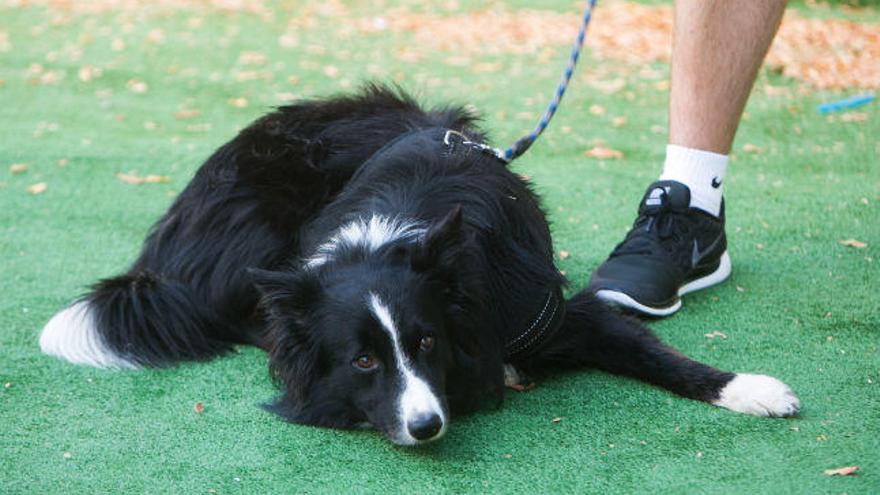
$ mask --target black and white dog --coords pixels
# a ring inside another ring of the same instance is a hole
[[[339,428],[373,426],[396,444],[417,444],[442,437],[451,417],[502,397],[505,380],[516,382],[516,370],[593,367],[647,381],[685,397],[758,416],[788,416],[797,413],[800,403],[786,385],[770,376],[728,373],[691,360],[663,344],[635,320],[616,314],[585,290],[565,302],[561,290],[565,281],[555,267],[548,223],[530,187],[480,144],[484,140],[471,115],[458,106],[425,111],[401,91],[370,85],[354,96],[308,101],[284,107],[256,121],[210,157],[147,237],[140,256],[125,274],[98,282],[89,294],[54,316],[40,335],[41,350],[74,363],[121,368],[167,366],[183,360],[205,360],[226,352],[235,344],[253,344],[268,351],[270,368],[283,393],[269,408],[291,422]]]

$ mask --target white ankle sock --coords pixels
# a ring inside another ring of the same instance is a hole
[[[717,217],[720,213],[722,197],[723,181],[729,156],[670,144],[666,147],[666,156],[660,180],[673,180],[684,184],[691,190],[690,206],[701,209]]]

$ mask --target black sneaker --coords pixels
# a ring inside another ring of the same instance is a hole
[[[680,296],[720,283],[729,276],[731,269],[730,260],[726,250],[726,238],[724,230],[724,206],[722,201],[720,219],[700,209],[690,207],[690,189],[677,181],[657,181],[649,186],[639,208],[639,215],[630,231],[605,262],[592,273],[589,286],[600,299],[623,308],[651,316],[667,316],[677,311],[681,306]]]

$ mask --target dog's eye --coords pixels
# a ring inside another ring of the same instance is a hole
[[[434,338],[431,336],[425,336],[421,338],[420,343],[420,349],[423,351],[429,351],[434,345]]]
[[[352,363],[356,367],[363,370],[371,370],[376,368],[377,364],[376,360],[373,355],[369,354],[364,354],[357,357]]]

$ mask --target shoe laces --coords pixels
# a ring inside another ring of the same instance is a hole
[[[634,223],[632,228],[623,241],[618,244],[609,257],[613,257],[632,254],[637,255],[651,255],[663,252],[672,252],[678,244],[689,241],[690,226],[685,214],[674,209],[664,200],[659,206],[642,207],[639,216]]]

